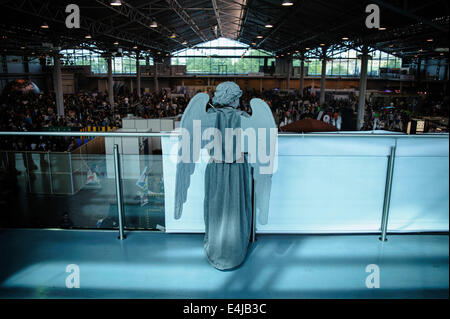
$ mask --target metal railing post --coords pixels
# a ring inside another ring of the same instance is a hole
[[[388,219],[389,215],[392,186],[394,167],[395,160],[396,146],[392,146],[391,151],[388,162],[386,181],[385,192],[384,196],[383,211],[381,223],[381,236],[379,239],[383,242],[387,240],[386,236],[387,232]]]
[[[119,235],[118,239],[123,240],[125,239],[123,225],[123,209],[122,192],[122,188],[120,172],[120,160],[119,156],[118,145],[114,143],[114,168],[115,174],[116,194],[118,211],[119,229]]]

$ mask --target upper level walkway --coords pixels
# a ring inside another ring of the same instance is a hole
[[[117,231],[97,230],[42,230],[12,229],[0,231],[0,298],[448,298],[449,276],[449,235],[403,234],[389,235],[388,241],[382,243],[378,239],[379,235],[258,235],[257,241],[251,246],[247,259],[241,267],[231,271],[219,271],[209,264],[203,252],[203,234],[174,234],[146,231],[128,232],[126,241],[117,240]],[[66,288],[66,278],[70,275],[65,269],[70,264],[78,265],[80,273],[80,288]],[[366,288],[366,279],[373,270],[366,272],[366,267],[372,264],[379,266],[380,288]]]

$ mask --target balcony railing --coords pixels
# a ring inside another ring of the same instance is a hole
[[[342,132],[338,133],[296,134],[279,134],[278,139],[278,169],[272,178],[268,224],[255,223],[256,233],[377,233],[384,240],[389,232],[448,232],[449,186],[449,134],[404,135],[398,134],[375,134],[371,132]],[[205,159],[200,163],[192,178],[182,219],[173,219],[175,176],[174,145],[178,140],[178,133],[144,133],[82,132],[83,136],[95,137],[96,147],[85,147],[72,152],[46,152],[0,151],[1,166],[0,228],[61,228],[118,229],[120,238],[125,238],[125,232],[140,229],[174,232],[204,232],[203,205]],[[0,137],[13,136],[28,139],[38,136],[61,137],[80,137],[80,132],[0,132]]]

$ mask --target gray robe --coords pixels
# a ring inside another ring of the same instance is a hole
[[[205,228],[204,249],[209,262],[216,268],[222,270],[237,267],[245,260],[251,232],[252,206],[251,183],[250,168],[247,162],[247,157],[243,155],[243,161],[237,163],[236,152],[236,137],[233,142],[233,154],[225,159],[225,128],[241,128],[241,117],[247,114],[230,107],[210,109],[208,113],[216,113],[216,120],[215,127],[222,133],[222,160],[211,160],[206,166],[205,181],[204,214]],[[214,155],[211,149],[210,156]]]

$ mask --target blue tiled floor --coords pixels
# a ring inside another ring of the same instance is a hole
[[[48,230],[0,230],[0,298],[7,298],[448,298],[449,276],[449,240],[447,235],[390,235],[387,242],[381,243],[376,235],[259,235],[258,240],[252,247],[245,263],[239,269],[224,272],[214,269],[205,258],[202,246],[203,234],[169,234],[150,232],[131,232],[123,243],[117,239],[117,232],[108,231]],[[80,271],[80,288],[65,288],[66,268],[68,264],[78,264]],[[367,275],[366,266],[370,264],[377,264],[380,270],[380,288],[368,289],[365,284]]]

